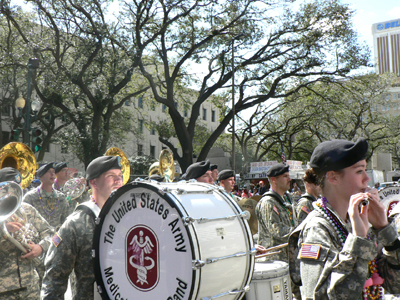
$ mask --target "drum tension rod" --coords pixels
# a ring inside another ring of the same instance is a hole
[[[201,298],[201,300],[210,300],[214,299],[228,295],[235,295],[244,292],[248,292],[250,290],[250,286],[246,285],[243,289],[239,290],[235,289],[235,290],[228,291],[214,296],[206,297]]]
[[[198,222],[196,223],[204,223],[213,221],[226,220],[231,220],[240,217],[247,220],[250,218],[250,214],[248,211],[244,211],[239,214],[225,216],[221,217],[211,218],[200,218],[196,219],[192,217],[189,216],[185,217],[182,219],[183,223],[185,226],[190,225],[196,221]]]
[[[253,255],[252,256],[256,255],[257,251],[255,247],[253,247],[250,251],[246,252],[241,252],[230,255],[214,258],[207,258],[206,261],[200,260],[193,260],[192,263],[192,269],[195,270],[196,270],[203,267],[207,264],[209,264],[217,262],[221,260],[232,258],[241,257],[249,255]]]

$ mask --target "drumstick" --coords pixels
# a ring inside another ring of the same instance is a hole
[[[266,251],[267,251],[271,253],[265,253],[258,255],[255,256],[256,260],[258,258],[266,257],[274,254],[281,253],[282,251],[282,250],[275,252],[271,252],[272,251],[279,250],[277,249],[283,248],[288,246],[288,243],[284,243],[286,244],[282,244],[277,246],[271,247],[266,249]]]

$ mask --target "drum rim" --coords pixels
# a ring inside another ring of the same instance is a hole
[[[106,290],[102,275],[101,267],[99,245],[100,247],[100,237],[105,217],[119,197],[128,191],[135,188],[147,188],[155,192],[177,211],[181,218],[183,217],[181,209],[175,202],[175,197],[171,197],[168,192],[164,192],[151,183],[141,182],[133,182],[123,186],[111,194],[101,210],[96,222],[93,237],[92,250],[94,254],[93,262],[95,278],[97,286],[101,288],[101,293],[99,290],[99,293],[103,299],[105,295],[109,300],[109,296]],[[199,283],[197,289],[195,293],[195,286],[202,274],[197,274],[196,270],[192,270],[192,280],[188,299],[192,299],[194,295],[198,293]],[[195,259],[193,240],[190,234],[189,226],[184,226],[187,232],[192,253],[192,260]]]

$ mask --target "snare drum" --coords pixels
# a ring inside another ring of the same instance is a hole
[[[177,299],[213,299],[221,296],[225,300],[240,299],[249,286],[254,266],[255,251],[249,227],[244,218],[248,216],[227,194],[214,186],[197,182],[181,183],[157,183],[153,181],[142,181],[129,184],[118,189],[105,204],[96,223],[94,238],[95,275],[100,294],[111,299],[136,299],[145,300],[164,299],[168,300]]]
[[[246,300],[273,300],[292,299],[291,283],[289,275],[289,269],[288,264],[282,261],[268,261],[260,263],[258,261],[255,265],[254,271],[249,291],[246,294]]]

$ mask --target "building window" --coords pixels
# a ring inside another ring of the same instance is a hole
[[[205,108],[203,108],[203,120],[207,120],[207,109]]]
[[[213,122],[216,122],[216,114],[215,110],[212,110],[211,120],[212,119],[211,121]]]
[[[140,97],[138,99],[138,106],[139,108],[143,108],[143,99],[144,98]]]
[[[400,93],[397,94],[398,99],[400,99]]]
[[[10,116],[10,106],[8,105],[6,105],[2,107],[2,115],[5,116]]]
[[[139,156],[142,156],[143,154],[143,145],[142,144],[138,144],[138,151],[137,151]]]
[[[156,102],[152,101],[150,107],[152,111],[155,111],[156,108],[155,103]]]
[[[162,112],[166,113],[164,112],[166,112],[166,108],[167,108],[165,104],[162,104]]]
[[[130,101],[128,100],[125,101],[125,106],[130,106]]]
[[[150,133],[151,135],[155,135],[155,129],[153,128],[151,128]]]
[[[138,125],[139,133],[142,134],[143,134],[143,120],[139,119],[138,121]]]
[[[152,146],[151,144],[150,149],[150,156],[153,158],[155,158],[155,146]]]
[[[184,111],[184,117],[188,117],[188,110],[185,106]]]
[[[382,107],[382,111],[385,111],[386,109],[386,107],[383,103]]]

